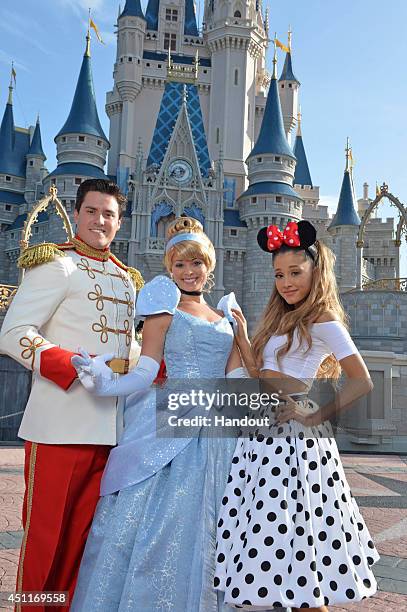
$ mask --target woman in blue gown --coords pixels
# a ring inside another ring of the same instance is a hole
[[[139,610],[143,612],[226,612],[222,595],[213,588],[215,557],[216,520],[237,439],[207,435],[191,438],[168,438],[156,436],[155,390],[143,390],[141,385],[140,390],[127,397],[125,409],[125,428],[119,443],[111,452],[102,483],[101,495],[82,562],[72,607],[73,611],[90,611]],[[242,376],[240,355],[233,341],[231,306],[236,307],[232,295],[222,299],[218,306],[225,309],[226,316],[211,308],[203,300],[202,289],[215,265],[215,252],[198,221],[181,217],[170,226],[166,255],[166,264],[176,283],[164,276],[158,276],[141,290],[137,304],[137,314],[147,316],[143,332],[142,352],[147,371],[154,359],[157,366],[146,380],[150,382],[155,375],[163,352],[168,378],[224,378],[227,373],[233,371],[232,376]],[[89,371],[102,391],[104,371],[99,372],[98,365],[87,361],[88,369],[79,369],[82,381]],[[117,383],[132,377],[132,372]],[[116,387],[110,394],[120,394]]]

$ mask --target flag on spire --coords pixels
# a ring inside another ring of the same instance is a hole
[[[275,41],[276,45],[285,52],[288,53],[290,52],[290,49],[279,40],[276,37]]]
[[[99,42],[103,44],[105,44],[100,35],[99,30],[97,26],[91,17],[89,19],[89,27],[93,29],[96,35]]]
[[[16,71],[15,71],[13,63],[12,64],[11,73],[11,77],[14,82],[14,86],[16,87]]]

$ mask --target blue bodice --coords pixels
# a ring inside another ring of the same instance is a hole
[[[215,322],[209,322],[183,311],[176,309],[165,339],[164,356],[168,378],[224,378],[226,366],[231,350],[233,342],[233,333],[230,323],[225,317]]]

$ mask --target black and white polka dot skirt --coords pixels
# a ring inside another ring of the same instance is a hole
[[[238,440],[229,478],[222,502],[217,531],[217,561],[214,587],[225,592],[225,601],[233,606],[256,610],[284,606],[304,608],[324,605],[356,602],[375,593],[377,586],[371,568],[379,557],[346,479],[337,448],[328,422],[317,427],[307,428],[295,421],[291,420],[281,426],[274,426],[267,432]]]

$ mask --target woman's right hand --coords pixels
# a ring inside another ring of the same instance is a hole
[[[250,344],[247,327],[247,322],[241,310],[231,308],[231,310],[234,318],[237,324],[237,328],[235,332],[235,337],[238,345],[240,349],[242,345]]]

